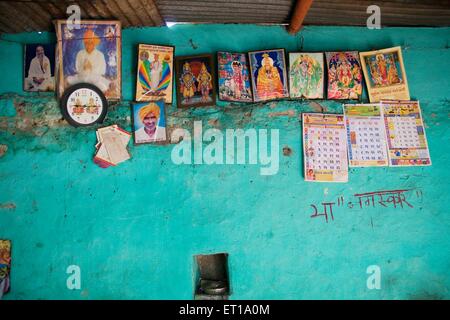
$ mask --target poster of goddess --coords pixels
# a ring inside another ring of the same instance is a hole
[[[378,102],[383,99],[390,100],[410,100],[410,97],[402,55],[401,47],[394,47],[392,48],[367,52],[360,52],[361,62],[370,100],[372,102]]]
[[[342,100],[351,99],[359,100],[362,93],[362,73],[359,59],[358,52],[325,52],[326,57],[328,74],[328,84],[327,99],[340,99]]]

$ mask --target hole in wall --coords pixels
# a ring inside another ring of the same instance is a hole
[[[215,253],[217,254],[196,255],[194,256],[195,270],[195,287],[194,298],[197,300],[227,300],[230,293],[230,287],[228,267],[228,253]]]

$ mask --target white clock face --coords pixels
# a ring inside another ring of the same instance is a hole
[[[74,91],[69,96],[67,102],[67,112],[70,117],[75,121],[80,124],[86,125],[91,124],[98,120],[102,113],[104,107],[102,101],[101,97],[94,91],[86,88],[82,88]]]

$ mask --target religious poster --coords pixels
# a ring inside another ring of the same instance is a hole
[[[253,100],[251,89],[248,65],[247,56],[246,54],[225,52],[217,52],[218,70],[219,96],[219,100],[242,102],[252,102]]]
[[[165,106],[164,100],[159,100],[159,101],[135,103],[132,107],[133,128],[135,145],[140,144],[160,142],[164,142],[167,140]]]
[[[97,21],[81,20],[79,28],[76,28],[65,20],[56,20],[56,30],[58,42],[57,51],[58,68],[57,79],[59,97],[63,94],[65,89],[77,83],[88,83],[96,86],[103,92],[108,100],[117,100],[121,98],[121,26],[120,21]]]
[[[162,99],[168,104],[172,104],[173,74],[173,69],[174,47],[170,46],[164,46],[140,44],[138,48],[138,63],[137,72],[136,95],[136,101],[154,101]]]
[[[178,57],[175,59],[176,63],[177,99],[177,106],[180,108],[185,107],[208,106],[215,105],[216,98],[213,61],[213,56],[208,54],[206,55],[202,55]]]
[[[0,240],[0,299],[2,298],[3,294],[8,292],[10,288],[10,279],[11,257],[11,244],[10,240]]]
[[[343,106],[346,124],[349,166],[354,167],[384,166],[388,165],[387,147],[386,142],[384,123],[382,115],[382,110],[380,104],[346,104]]]
[[[410,98],[406,75],[403,62],[401,47],[395,47],[391,48],[367,52],[360,52],[361,62],[368,91],[370,102],[378,102],[383,99],[390,100],[409,100]]]
[[[275,49],[271,50],[248,52],[254,99],[255,102],[285,98],[289,97],[287,81],[287,74],[284,49]]]
[[[293,98],[318,99],[323,99],[324,83],[324,66],[323,53],[302,53],[289,53],[289,63],[290,67],[289,69],[290,97]]]
[[[344,119],[344,115],[313,113],[302,113],[303,131],[304,174],[306,181],[325,182],[348,182],[347,144],[347,140]]]
[[[359,100],[362,94],[362,75],[361,66],[358,55],[358,52],[325,52],[326,58],[328,74],[328,84],[327,99],[354,99]]]
[[[24,91],[55,91],[55,44],[42,44],[26,44],[24,49]]]
[[[431,161],[423,122],[421,112],[420,106],[418,101],[383,101],[382,99],[381,103],[383,110],[385,127],[388,145],[388,153],[390,166],[424,166],[431,165]]]

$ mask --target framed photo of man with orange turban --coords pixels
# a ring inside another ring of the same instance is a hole
[[[252,83],[253,93],[255,102],[272,100],[285,98],[289,97],[288,85],[287,84],[287,73],[284,49],[274,49],[270,50],[258,51],[249,52],[249,59]]]
[[[99,21],[81,20],[79,25],[72,25],[66,20],[56,20],[55,23],[58,45],[57,43],[57,90],[60,97],[62,96],[66,88],[79,83],[88,83],[94,85],[100,89],[108,100],[119,100],[121,97],[121,25],[120,21]]]
[[[163,143],[167,141],[166,121],[165,106],[165,101],[161,99],[162,100],[137,103],[133,104],[132,109],[132,114],[133,124],[132,124],[134,135],[134,141],[135,145],[153,143]]]

